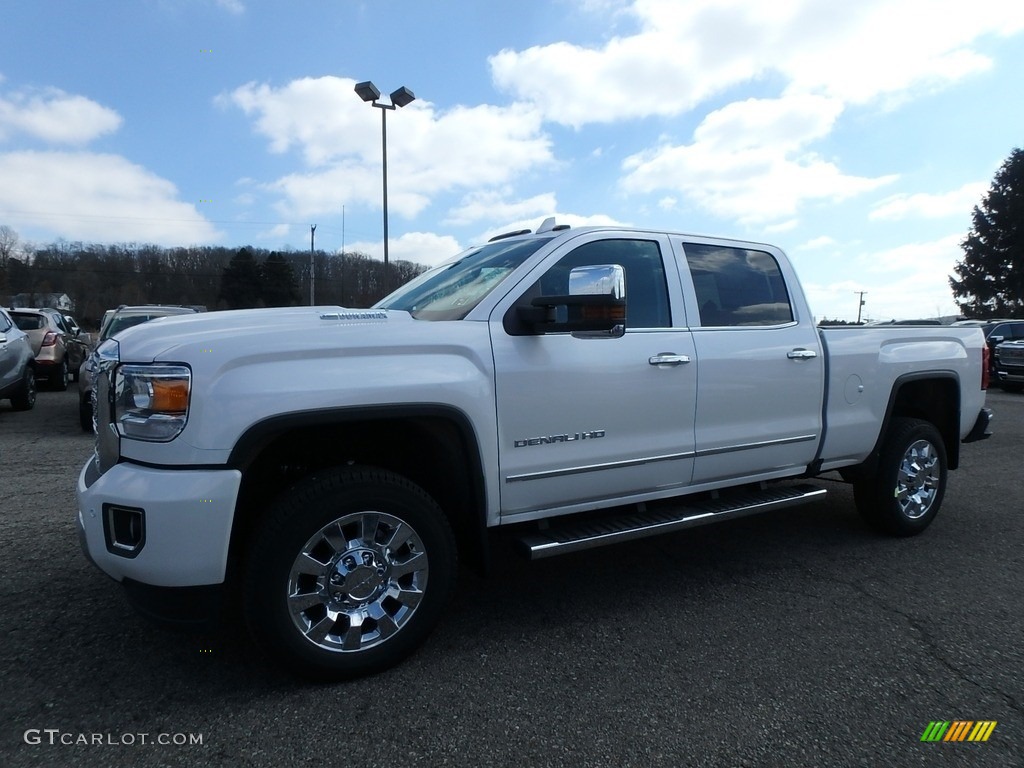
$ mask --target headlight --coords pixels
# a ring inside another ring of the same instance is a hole
[[[126,364],[117,369],[115,388],[115,421],[119,431],[124,437],[142,440],[164,442],[172,440],[181,432],[187,421],[190,398],[191,371],[188,367],[181,365],[138,365]]]

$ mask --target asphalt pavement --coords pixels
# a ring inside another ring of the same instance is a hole
[[[151,626],[131,610],[117,585],[89,564],[80,552],[74,525],[76,477],[92,446],[78,426],[75,386],[64,393],[41,392],[34,412],[16,412],[0,401],[0,627],[0,766],[517,766],[1024,766],[1024,520],[1020,469],[1024,448],[1024,396],[990,391],[995,437],[966,447],[936,522],[919,538],[896,540],[869,533],[857,516],[848,486],[828,481],[828,498],[808,506],[535,563],[502,556],[489,579],[463,573],[455,599],[440,627],[413,657],[387,673],[343,684],[309,685],[275,669],[247,642],[242,627],[215,637],[169,633]],[[996,722],[987,742],[921,741],[935,721]]]

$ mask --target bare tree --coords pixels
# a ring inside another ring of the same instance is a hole
[[[19,238],[17,232],[7,225],[0,225],[0,268],[6,268],[8,260],[13,256],[17,249]]]

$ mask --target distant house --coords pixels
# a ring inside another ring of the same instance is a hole
[[[21,293],[16,295],[10,296],[8,306],[12,308],[42,308],[46,307],[57,309],[66,315],[74,312],[74,304],[69,296],[65,293]]]

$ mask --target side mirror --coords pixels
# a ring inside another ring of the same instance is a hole
[[[585,337],[619,337],[624,334],[626,321],[626,296],[624,270],[620,265],[597,265],[573,268],[569,275],[569,295],[542,296],[534,298],[529,307],[521,307],[519,311],[521,320],[535,333],[563,333],[568,332]]]

